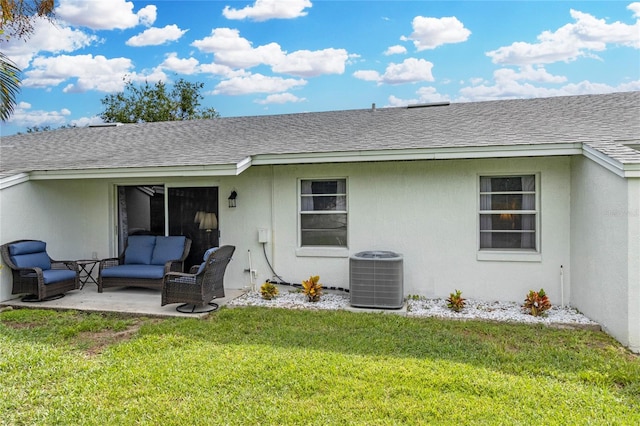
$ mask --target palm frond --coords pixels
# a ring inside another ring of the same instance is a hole
[[[20,75],[21,71],[16,64],[7,57],[4,53],[0,52],[0,121],[7,121],[14,111],[16,104],[16,97],[20,90]]]

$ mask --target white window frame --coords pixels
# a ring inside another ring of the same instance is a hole
[[[298,241],[296,253],[299,256],[330,257],[341,257],[348,256],[349,232],[349,222],[348,179],[345,177],[338,177],[306,178],[298,178],[297,196],[298,200],[297,225]],[[307,246],[302,246],[302,217],[308,214],[326,214],[330,215],[335,214],[346,215],[347,219],[347,224],[346,241],[344,245],[329,245]],[[303,209],[303,197],[313,197],[313,194],[302,194],[303,184],[306,181],[316,182],[337,181],[344,181],[345,192],[333,194],[323,194],[330,196],[344,197],[345,201],[344,210],[307,211]]]
[[[541,197],[540,172],[529,172],[527,173],[488,173],[478,174],[477,179],[477,231],[477,259],[489,261],[514,261],[537,262],[542,261],[541,252]],[[535,217],[534,235],[535,248],[481,248],[481,216],[485,214],[533,214]],[[521,191],[525,193],[535,192],[535,208],[528,210],[483,210],[481,204],[481,195],[491,194],[481,190],[481,178],[498,178],[523,177],[525,176],[534,176],[535,182],[535,186],[534,191]]]

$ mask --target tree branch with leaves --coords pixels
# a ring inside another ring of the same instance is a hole
[[[199,82],[193,83],[180,78],[170,91],[164,82],[159,81],[153,85],[147,82],[139,86],[130,81],[126,83],[124,91],[105,96],[101,101],[105,109],[100,115],[103,121],[110,123],[132,123],[166,121],[177,121],[197,119],[217,118],[220,114],[213,108],[200,108],[200,101],[204,98],[200,91],[205,85]]]
[[[34,31],[33,22],[40,17],[52,19],[54,11],[54,0],[0,0],[0,42],[6,42],[12,38],[27,39]],[[12,115],[16,104],[16,97],[20,90],[21,72],[17,65],[4,54],[0,52],[0,121],[6,121]]]

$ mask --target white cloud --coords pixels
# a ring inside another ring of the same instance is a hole
[[[199,71],[198,67],[199,63],[197,59],[193,58],[183,59],[178,58],[177,53],[173,52],[168,54],[166,58],[159,67],[163,69],[166,69],[177,73],[189,75],[193,74]]]
[[[640,2],[635,2],[628,5],[627,8],[633,12],[633,16],[637,18],[640,18]]]
[[[206,53],[215,53],[223,51],[227,51],[240,50],[244,51],[251,50],[252,48],[251,42],[239,35],[239,30],[228,28],[216,28],[212,30],[211,35],[199,40],[194,41],[191,45]]]
[[[589,14],[571,10],[571,15],[575,22],[563,26],[554,32],[545,31],[538,36],[538,43],[515,42],[509,46],[504,46],[486,53],[494,63],[518,65],[537,64],[546,64],[562,61],[569,62],[583,56],[591,56],[595,52],[606,50],[607,44],[621,45],[640,49],[640,19],[632,25],[616,22],[608,25],[605,20],[596,18]],[[640,3],[632,3],[628,8],[634,12],[636,19],[640,11]]]
[[[301,50],[282,56],[274,55],[277,62],[273,64],[272,69],[274,72],[288,74],[303,77],[311,77],[328,74],[343,74],[345,69],[345,64],[348,58],[347,50],[330,48],[316,51]]]
[[[223,10],[223,16],[228,19],[233,19],[237,20],[248,19],[255,21],[265,21],[271,19],[290,19],[308,15],[305,9],[313,6],[310,0],[256,0],[252,6],[247,6],[241,9],[234,9],[229,6],[225,6]]]
[[[494,85],[483,84],[476,86],[462,88],[459,92],[461,96],[456,100],[461,101],[476,101],[491,100],[511,98],[533,98],[546,97],[618,92],[627,91],[635,91],[640,90],[640,80],[633,81],[613,86],[607,84],[584,81],[577,83],[572,83],[559,87],[547,87],[537,86],[528,82],[524,83],[519,81],[520,79],[497,79]]]
[[[57,111],[31,110],[31,104],[24,102],[20,102],[14,110],[14,112],[8,120],[8,122],[21,127],[43,127],[45,126],[58,127],[66,123],[66,118],[72,113],[68,109],[64,108]]]
[[[228,66],[234,68],[248,68],[263,64],[272,64],[278,61],[285,54],[277,43],[270,43],[266,45],[253,48],[251,42],[240,36],[238,29],[222,28],[217,28],[212,31],[211,35],[203,39],[194,41],[192,45],[201,51],[214,54],[216,63]]]
[[[545,68],[541,66],[535,68],[531,65],[527,65],[520,68],[519,72],[511,69],[505,68],[494,71],[494,77],[497,82],[522,80],[531,81],[539,83],[563,83],[567,81],[566,76],[555,76],[547,72]]]
[[[80,127],[85,127],[87,126],[101,124],[105,122],[98,116],[93,116],[91,117],[83,117],[76,119],[70,120],[69,124],[73,126]]]
[[[66,92],[84,92],[90,90],[96,90],[104,92],[114,92],[123,90],[125,76],[129,75],[133,67],[132,61],[127,58],[118,58],[108,59],[101,55],[93,56],[89,54],[75,56],[63,55],[48,58],[40,57],[35,58],[32,64],[32,69],[25,72],[24,87],[44,87],[58,85],[70,79],[75,79],[74,83],[69,84],[62,90]]]
[[[233,68],[249,68],[263,64],[271,65],[280,61],[284,57],[284,53],[281,48],[277,43],[268,43],[270,44],[260,46],[247,50],[222,50],[215,53],[215,62],[227,65]]]
[[[28,43],[16,38],[3,43],[3,52],[18,65],[19,68],[25,69],[37,53],[42,51],[54,53],[69,52],[89,46],[98,41],[98,37],[88,35],[79,30],[71,28],[61,23],[53,24],[46,19],[38,18],[33,19],[34,31],[30,37]]]
[[[213,94],[234,95],[243,95],[253,93],[275,93],[284,92],[292,88],[306,85],[307,81],[300,79],[286,79],[279,77],[275,77],[265,76],[261,74],[252,74],[252,75],[241,77],[236,77],[220,82],[214,89]]]
[[[407,53],[407,49],[404,46],[400,45],[393,45],[395,46],[390,46],[384,53],[384,55],[388,56],[396,54],[403,54]]]
[[[427,86],[417,89],[416,93],[418,96],[417,98],[407,99],[402,99],[392,95],[388,99],[388,106],[393,107],[400,107],[410,105],[429,103],[436,102],[440,102],[451,101],[448,95],[439,94],[436,88]]]
[[[387,107],[399,107],[406,106],[410,104],[416,103],[416,101],[412,99],[411,100],[407,100],[399,98],[391,94],[388,98],[388,102]]]
[[[264,105],[271,104],[299,103],[306,101],[306,98],[300,98],[290,93],[277,93],[279,94],[268,95],[265,99],[253,101],[256,103]]]
[[[242,69],[234,69],[228,66],[214,63],[209,64],[201,64],[199,67],[199,71],[203,73],[208,73],[221,76],[225,78],[239,77],[244,76],[250,75],[250,73]]]
[[[60,0],[60,4],[55,10],[55,16],[73,25],[105,30],[110,29],[125,29],[134,27],[140,24],[148,26],[154,24],[157,13],[157,8],[153,5],[146,6],[136,13],[133,12],[134,5],[132,1],[120,0],[98,1],[76,0]]]
[[[393,85],[398,84],[413,83],[421,81],[435,81],[431,72],[433,65],[432,63],[423,59],[409,58],[398,64],[394,63],[390,63],[387,67],[383,75],[371,70],[363,70],[354,72],[354,77],[367,81],[377,81],[379,85],[384,84],[389,84]]]
[[[367,81],[376,81],[376,82],[380,80],[380,75],[377,71],[373,70],[360,70],[355,72],[354,71],[353,76],[359,79]]]
[[[154,5],[149,5],[139,10],[137,14],[140,24],[146,26],[151,26],[156,21],[157,13],[157,7]]]
[[[346,50],[331,48],[315,51],[301,50],[290,53],[284,52],[278,43],[271,43],[254,48],[248,39],[241,37],[238,29],[222,28],[212,30],[211,35],[199,40],[194,41],[192,45],[201,51],[214,54],[216,64],[234,68],[250,68],[260,65],[266,65],[271,67],[273,72],[303,77],[310,77],[328,74],[343,74],[345,66],[350,57]]]
[[[145,46],[154,46],[163,44],[170,41],[175,41],[181,38],[188,30],[181,30],[177,25],[173,24],[174,25],[168,25],[163,28],[152,27],[147,29],[138,35],[132,37],[126,41],[126,45],[138,47]]]
[[[444,44],[459,43],[467,40],[471,32],[455,17],[449,17],[437,18],[417,16],[412,20],[413,32],[409,37],[402,36],[400,40],[407,41],[413,41],[414,45],[418,51],[429,49],[434,49]]]

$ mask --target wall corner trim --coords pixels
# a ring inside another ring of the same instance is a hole
[[[0,179],[0,190],[2,190],[22,183],[26,182],[30,180],[30,174],[24,173],[17,174],[1,178]]]

